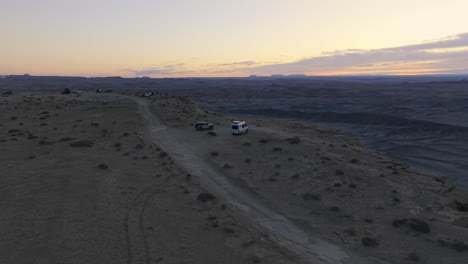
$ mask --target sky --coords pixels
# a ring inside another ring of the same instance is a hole
[[[0,0],[0,75],[19,74],[44,75],[151,77],[219,77],[282,74],[331,75],[362,74],[402,75],[421,74],[468,74],[468,0],[460,0],[238,0],[26,0]]]

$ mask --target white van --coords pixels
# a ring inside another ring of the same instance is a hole
[[[244,133],[248,133],[248,125],[244,122],[246,121],[233,121],[231,129],[233,135],[240,135]]]

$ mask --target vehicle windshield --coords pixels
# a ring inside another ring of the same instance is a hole
[[[238,126],[237,125],[233,125],[232,128],[233,129],[238,129]]]

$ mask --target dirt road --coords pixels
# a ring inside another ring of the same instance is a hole
[[[199,178],[200,181],[205,188],[228,201],[246,213],[259,226],[267,231],[279,245],[286,248],[296,254],[306,263],[365,263],[365,261],[349,254],[337,246],[318,238],[313,238],[306,232],[285,217],[277,213],[271,209],[252,194],[230,182],[221,172],[198,156],[195,149],[186,144],[181,143],[175,132],[161,123],[155,115],[150,109],[147,101],[139,98],[134,98],[135,102],[139,105],[139,110],[143,117],[147,122],[151,136],[155,143],[160,146],[175,159],[177,163],[194,176]]]

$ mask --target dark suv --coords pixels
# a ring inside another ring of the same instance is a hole
[[[198,130],[210,130],[214,129],[214,128],[213,124],[212,124],[205,122],[199,122],[195,123],[195,129]]]

